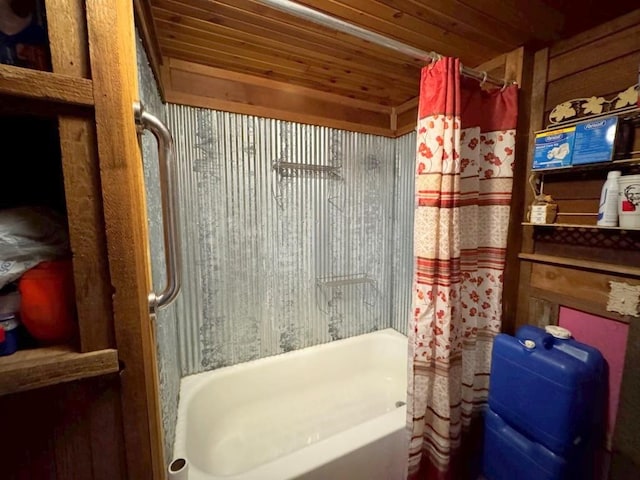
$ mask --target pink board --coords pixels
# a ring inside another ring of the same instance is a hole
[[[607,448],[610,449],[617,412],[626,348],[628,325],[623,323],[564,307],[560,307],[559,324],[572,332],[574,338],[581,342],[598,348],[608,363],[609,373],[608,416],[607,423]]]

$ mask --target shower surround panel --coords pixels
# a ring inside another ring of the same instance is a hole
[[[179,167],[180,217],[184,258],[183,291],[177,302],[178,338],[182,375],[226,366],[401,324],[399,318],[409,311],[392,315],[392,296],[402,294],[392,289],[394,265],[401,264],[400,272],[410,268],[410,254],[397,245],[398,231],[394,235],[396,159],[396,140],[334,129],[168,104],[168,121],[176,140]],[[413,163],[413,154],[402,162]]]

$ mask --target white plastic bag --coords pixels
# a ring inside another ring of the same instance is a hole
[[[13,209],[0,210],[0,288],[16,280],[25,272],[43,261],[69,256],[69,243],[65,220],[63,216],[46,207],[22,207]]]

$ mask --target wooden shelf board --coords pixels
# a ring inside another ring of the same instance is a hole
[[[621,227],[611,227],[594,225],[580,224],[557,223],[549,224],[540,224],[528,222],[523,222],[522,225],[525,226],[541,227],[552,228],[566,228],[579,229],[602,230],[608,230],[631,231],[640,231],[640,229],[633,229]]]
[[[580,269],[600,272],[624,276],[640,278],[640,268],[629,267],[625,266],[600,262],[548,255],[528,253],[521,253],[517,256],[522,260],[528,261],[536,263],[541,263],[564,266]]]
[[[73,105],[88,106],[94,106],[93,87],[93,82],[88,79],[68,76],[59,74],[0,64],[0,95],[13,96]]]
[[[53,346],[42,348],[22,350],[8,356],[0,357],[0,395],[23,391],[86,378],[118,372],[119,368],[117,351],[113,348],[85,353],[79,353],[68,346]]]
[[[533,169],[529,170],[534,174],[564,174],[572,172],[580,172],[595,171],[616,168],[631,167],[640,165],[640,158],[629,158],[627,159],[620,159],[580,165],[573,165],[562,167],[551,168]]]

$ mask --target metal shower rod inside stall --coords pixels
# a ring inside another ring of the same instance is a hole
[[[387,37],[305,6],[290,0],[258,0],[258,2],[281,11],[320,25],[354,36],[397,52],[406,55],[428,62],[438,60],[443,57],[436,52],[427,52]],[[468,77],[501,86],[517,83],[503,79],[498,79],[487,74],[461,65],[461,73]]]

